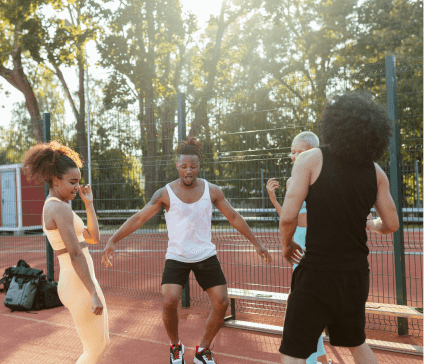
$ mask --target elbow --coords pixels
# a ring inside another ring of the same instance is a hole
[[[390,225],[386,228],[389,231],[385,234],[393,233],[396,232],[399,228],[400,225],[399,222],[395,222],[397,223],[394,223]]]
[[[73,263],[79,260],[83,255],[82,251],[74,250],[75,251],[70,251],[69,254],[72,264]]]
[[[95,236],[93,239],[93,237],[87,238],[85,240],[88,244],[93,245],[99,244],[100,240],[100,237],[99,236]]]
[[[396,232],[399,229],[400,225],[398,220],[395,221],[382,227],[381,232],[383,234],[388,234]]]

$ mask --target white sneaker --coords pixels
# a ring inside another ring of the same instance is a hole
[[[199,354],[198,349],[199,348],[197,345],[196,350],[196,355],[195,353],[194,363],[197,364],[216,364],[216,363],[213,358],[213,354],[211,352],[209,348],[204,348]]]
[[[183,357],[184,351],[184,346],[181,342],[179,345],[171,345],[170,350],[170,364],[184,364],[185,362]]]

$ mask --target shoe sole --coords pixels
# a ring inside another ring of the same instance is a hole
[[[194,364],[204,364],[203,361],[198,360],[200,359],[194,358]]]

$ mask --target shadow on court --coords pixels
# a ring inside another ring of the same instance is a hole
[[[73,324],[72,319],[67,309],[62,307],[32,313],[20,312],[12,312],[0,303],[0,320],[1,324],[0,337],[1,346],[0,355],[0,364],[20,364],[25,361],[34,364],[74,364],[82,352],[82,347]],[[169,364],[169,343],[162,321],[162,303],[158,301],[124,297],[105,294],[108,311],[111,343],[99,363],[104,364]],[[279,363],[278,349],[282,338],[278,335],[265,334],[223,327],[215,339],[213,351],[218,364]],[[195,347],[200,341],[209,311],[208,309],[196,308],[180,309],[180,337],[186,348],[185,358],[187,363],[192,363]],[[415,364],[422,363],[422,357],[379,351],[375,351],[380,363],[395,364],[402,363]],[[353,363],[348,350],[343,348],[333,348],[326,342],[326,349],[329,357],[335,363]],[[0,301],[4,302],[4,294],[0,294]],[[239,318],[248,318],[242,314]]]

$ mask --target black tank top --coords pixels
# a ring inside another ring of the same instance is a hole
[[[377,194],[377,182],[376,171],[373,161],[368,161],[356,166],[336,157],[327,147],[320,147],[323,155],[323,165],[319,176],[315,182],[311,185],[306,199],[307,215],[306,252],[299,265],[312,269],[330,271],[346,271],[363,269],[369,267],[367,257],[369,253],[367,245],[366,222],[367,216],[375,203]]]

